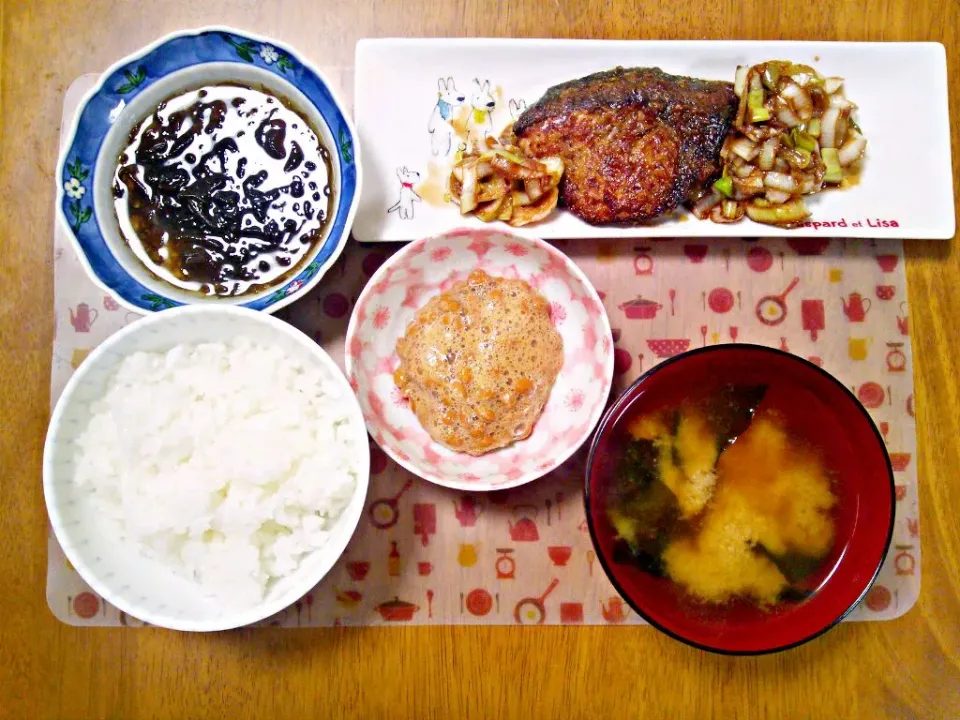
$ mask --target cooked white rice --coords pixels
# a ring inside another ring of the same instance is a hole
[[[77,441],[75,483],[89,491],[103,517],[115,520],[105,529],[201,584],[205,591],[230,607],[253,606],[262,599],[273,581],[296,570],[303,555],[325,544],[333,526],[353,495],[357,478],[348,416],[344,415],[340,390],[320,373],[277,349],[239,338],[227,344],[180,345],[165,353],[136,353],[124,359],[109,382],[104,397],[92,404],[92,417]]]

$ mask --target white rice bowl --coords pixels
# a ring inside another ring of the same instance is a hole
[[[369,474],[369,452],[363,419],[350,387],[327,354],[302,333],[267,315],[241,309],[195,306],[166,311],[139,321],[111,337],[84,362],[63,393],[51,420],[44,457],[44,489],[53,528],[70,562],[98,594],[124,612],[152,624],[184,630],[216,630],[248,624],[277,613],[313,587],[339,558],[362,514]]]

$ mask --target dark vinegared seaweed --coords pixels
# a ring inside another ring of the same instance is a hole
[[[162,102],[154,112],[131,132],[129,145],[120,156],[114,182],[115,208],[123,235],[142,261],[155,273],[181,288],[213,295],[233,296],[252,293],[284,282],[299,269],[324,234],[332,203],[330,155],[317,134],[297,112],[266,91],[233,85],[217,85],[183,93]],[[305,200],[306,188],[324,188]]]

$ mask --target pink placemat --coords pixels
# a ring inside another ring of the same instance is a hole
[[[902,242],[823,240],[571,241],[556,244],[585,271],[602,295],[616,338],[616,393],[669,354],[708,344],[737,341],[780,347],[819,363],[857,393],[883,432],[896,470],[897,512],[893,543],[876,585],[849,620],[887,620],[903,615],[919,595],[920,559],[911,350]],[[264,623],[285,626],[404,624],[515,624],[540,619],[547,624],[643,624],[618,596],[602,572],[587,533],[582,500],[584,451],[551,475],[522,488],[490,494],[467,494],[438,488],[405,472],[372,444],[372,475],[367,510],[344,556],[322,583],[294,606]],[[88,280],[58,224],[54,241],[55,317],[51,397],[54,403],[73,371],[92,348],[139,315],[122,309]],[[396,247],[351,245],[313,293],[279,314],[319,341],[342,367],[344,335],[352,308],[366,280]],[[98,598],[72,568],[50,533],[47,596],[53,614],[66,623],[80,625],[141,625]],[[64,126],[96,76],[77,79],[64,96]],[[542,603],[542,614],[517,614],[520,603],[531,598]],[[335,69],[328,75],[349,91],[349,70]]]

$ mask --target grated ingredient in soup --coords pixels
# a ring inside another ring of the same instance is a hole
[[[741,597],[768,608],[785,597],[801,597],[813,590],[804,583],[832,548],[835,531],[831,512],[836,502],[829,475],[814,450],[791,436],[779,414],[761,407],[764,388],[727,388],[717,397],[635,417],[625,426],[630,437],[620,467],[620,479],[607,512],[619,540],[617,559],[632,562],[648,572],[675,580],[694,599],[719,604]]]
[[[723,603],[737,596],[746,596],[765,606],[774,605],[790,583],[789,570],[780,559],[817,561],[826,555],[833,543],[834,529],[830,511],[835,502],[828,477],[811,451],[792,446],[781,425],[773,417],[758,417],[747,431],[720,457],[717,467],[718,481],[712,504],[704,515],[699,531],[675,539],[666,546],[663,556],[666,573],[695,597],[714,603]]]

